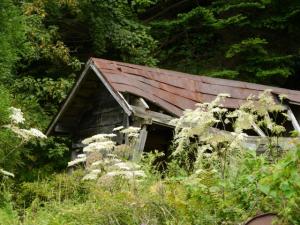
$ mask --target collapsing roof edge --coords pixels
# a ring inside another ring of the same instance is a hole
[[[228,108],[237,108],[251,95],[257,95],[261,92],[267,89],[272,89],[273,94],[286,94],[288,100],[300,103],[300,91],[296,91],[275,87],[238,81],[215,78],[194,75],[173,71],[119,62],[106,60],[102,59],[92,58],[93,63],[114,89],[120,92],[128,92],[142,97],[159,105],[175,115],[180,116],[183,110],[190,108],[194,108],[196,103],[203,102],[211,102],[219,93],[228,93],[231,97],[226,100],[223,105]]]
[[[131,64],[95,58],[91,58],[87,63],[85,69],[75,84],[72,90],[66,99],[58,113],[49,126],[46,134],[49,135],[57,122],[69,105],[70,101],[79,89],[80,85],[88,71],[92,70],[97,76],[128,115],[134,112],[134,111],[124,98],[121,93],[130,93],[141,97],[159,106],[174,116],[181,116],[185,109],[191,109],[195,108],[195,104],[199,102],[211,102],[219,93],[228,93],[231,97],[226,99],[223,105],[228,108],[237,108],[247,99],[249,95],[257,95],[261,92],[267,89],[271,89],[274,94],[283,94],[287,95],[287,99],[295,104],[300,104],[300,91],[296,91],[280,88],[250,83],[188,74],[179,72]]]

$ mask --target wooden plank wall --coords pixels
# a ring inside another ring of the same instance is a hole
[[[73,133],[73,143],[80,143],[84,138],[100,133],[112,133],[112,131],[115,127],[123,125],[127,122],[126,114],[122,108],[99,80],[93,80],[93,84],[97,84],[93,90],[91,95],[87,96],[88,100],[81,103],[85,105],[80,115],[77,114],[78,123]],[[87,84],[91,83],[91,79],[87,80]],[[83,87],[83,91],[84,89],[87,87]]]

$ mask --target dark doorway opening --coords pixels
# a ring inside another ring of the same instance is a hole
[[[153,150],[157,150],[162,151],[166,153],[168,151],[170,146],[171,146],[173,137],[174,129],[172,128],[156,124],[151,124],[153,125],[148,126],[148,133],[146,142],[144,150],[145,152],[149,152]]]
[[[148,126],[148,132],[147,139],[145,145],[144,152],[152,152],[155,150],[157,150],[164,153],[164,155],[156,159],[154,163],[156,168],[157,169],[162,172],[166,170],[167,164],[169,160],[170,155],[172,154],[171,147],[174,134],[174,129],[170,127],[160,125],[156,124],[151,124],[153,125]]]

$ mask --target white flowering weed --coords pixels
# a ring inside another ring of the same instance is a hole
[[[69,162],[68,163],[68,167],[74,166],[85,162],[86,161],[86,157],[79,157],[81,158],[77,158]]]
[[[276,101],[271,90],[267,90],[256,96],[249,96],[248,100],[236,110],[230,111],[222,107],[222,102],[230,95],[224,94],[218,95],[215,100],[209,103],[200,103],[196,104],[196,109],[192,110],[185,110],[182,117],[171,121],[171,125],[175,125],[175,130],[174,143],[176,148],[172,155],[185,155],[187,149],[194,144],[199,145],[197,155],[196,164],[201,165],[203,158],[210,158],[210,161],[215,158],[218,164],[229,160],[230,156],[234,154],[235,150],[243,148],[243,143],[247,136],[244,132],[258,127],[262,129],[269,137],[282,135],[285,131],[283,124],[286,121],[281,121],[279,125],[276,120],[276,116],[283,113],[283,118],[288,119],[288,115],[284,115],[285,107]],[[230,133],[225,130],[227,125],[232,125],[234,131]]]
[[[26,142],[33,138],[38,138],[43,139],[48,137],[45,135],[39,130],[35,128],[25,129],[19,127],[19,125],[24,124],[25,120],[24,116],[23,118],[23,113],[20,109],[12,107],[10,108],[11,112],[10,118],[12,123],[4,126],[2,126],[9,129],[19,136],[24,142]]]
[[[10,117],[12,123],[15,124],[23,124],[25,121],[25,117],[24,119],[23,112],[21,111],[22,110],[14,107],[10,107],[11,114]]]
[[[83,140],[82,143],[86,145],[83,149],[83,154],[77,155],[77,158],[69,162],[68,165],[69,167],[77,165],[85,162],[87,173],[83,178],[83,180],[96,180],[102,171],[113,169],[118,171],[112,172],[121,175],[121,174],[128,178],[144,176],[143,171],[134,171],[140,167],[136,164],[123,162],[122,160],[118,159],[118,155],[114,154],[114,149],[115,151],[117,143],[113,140],[117,135],[115,134],[97,134]],[[132,147],[135,143],[134,141],[139,135],[140,127],[129,127],[124,129],[123,125],[113,129],[114,132],[118,132],[121,134],[125,134],[130,140],[128,145]],[[130,173],[130,175],[127,174]]]

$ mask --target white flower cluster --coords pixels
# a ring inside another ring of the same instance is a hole
[[[143,171],[139,170],[139,166],[133,163],[125,162],[119,159],[117,155],[119,153],[116,149],[116,142],[112,139],[118,135],[114,134],[97,134],[83,140],[82,143],[86,145],[83,149],[84,154],[79,154],[76,159],[68,163],[69,167],[85,162],[87,173],[83,178],[83,180],[96,180],[101,174],[101,177],[110,177],[115,175],[119,175],[128,178],[139,177],[144,176]],[[118,132],[120,134],[125,134],[130,137],[129,146],[134,144],[135,137],[138,137],[140,129],[139,127],[129,127],[124,129],[124,127],[120,126],[113,129],[114,132]],[[104,174],[101,173],[106,171],[110,171],[108,173]]]
[[[12,123],[15,124],[23,124],[25,121],[25,117],[24,119],[23,112],[21,111],[22,110],[14,107],[10,107],[11,114],[10,117]]]
[[[25,132],[30,136],[38,138],[47,138],[47,136],[45,135],[39,130],[35,128],[31,128],[28,130],[23,129],[24,131]]]
[[[183,150],[184,146],[188,146],[190,143],[190,137],[197,136],[201,136],[201,141],[215,141],[215,135],[217,134],[212,135],[209,128],[210,128],[222,122],[222,117],[227,113],[227,109],[219,106],[221,101],[223,101],[227,95],[226,94],[222,94],[215,99],[215,100],[210,103],[200,103],[196,104],[197,108],[194,110],[189,109],[184,111],[183,116],[178,119],[172,120],[171,124],[175,125],[175,143],[178,144],[174,154],[177,154]]]
[[[231,112],[221,106],[221,102],[230,95],[220,94],[216,99],[209,103],[198,103],[195,110],[185,110],[182,117],[181,117],[170,122],[175,126],[175,138],[176,149],[173,154],[178,154],[184,151],[191,143],[191,138],[201,145],[198,148],[198,157],[202,158],[207,157],[212,158],[216,152],[217,155],[229,155],[228,151],[234,152],[237,148],[242,148],[242,143],[247,135],[243,131],[251,129],[259,129],[264,130],[267,135],[274,136],[282,134],[286,130],[282,124],[277,124],[276,117],[272,117],[272,113],[280,114],[287,117],[284,112],[285,109],[283,105],[276,103],[270,89],[266,90],[257,97],[251,95],[248,99],[240,108]],[[231,122],[234,132],[227,132],[225,127],[230,125]]]
[[[68,167],[74,166],[81,163],[86,162],[89,156],[89,154],[94,153],[98,153],[103,156],[107,154],[113,150],[116,144],[115,142],[111,140],[111,139],[117,135],[114,134],[97,134],[83,140],[82,143],[86,145],[88,145],[83,148],[83,152],[86,154],[80,154],[76,156],[78,157],[68,163]],[[90,175],[93,176],[95,175]]]
[[[98,160],[96,161],[91,164],[89,169],[93,169],[98,168],[108,167],[112,165],[117,164],[123,162],[119,159],[113,158],[104,158],[106,159]]]
[[[35,128],[25,129],[20,128],[14,125],[7,125],[3,127],[5,127],[8,128],[18,135],[21,138],[25,141],[27,141],[31,139],[32,138],[39,138],[43,139],[48,137],[45,135],[39,130]]]
[[[135,178],[144,177],[145,173],[141,170],[140,171],[140,167],[137,163],[123,161],[114,157],[117,157],[113,154],[108,154],[107,157],[101,160],[98,160],[92,163],[87,169],[88,173],[83,177],[83,180],[96,180],[101,174],[101,180],[104,181],[108,178],[112,178],[118,176],[120,176],[127,179],[131,179]]]
[[[11,130],[15,133],[21,138],[25,141],[27,141],[31,139],[32,138],[47,138],[47,136],[45,135],[39,130],[35,128],[25,129],[19,127],[18,125],[23,124],[25,121],[25,119],[21,110],[17,108],[12,107],[10,108],[11,112],[10,118],[11,120],[11,124],[3,126]]]
[[[69,162],[68,163],[68,167],[69,167],[82,163],[86,161],[86,155],[84,154],[80,154],[80,156],[76,156],[78,157],[73,160]]]
[[[111,151],[112,151],[116,144],[115,142],[108,140],[104,140],[106,141],[99,141],[91,143],[87,146],[83,148],[83,152],[103,152],[107,153]]]
[[[137,133],[141,130],[140,129],[139,127],[133,127],[131,126],[127,128],[122,130],[121,133],[127,134],[130,133]]]
[[[111,138],[116,137],[116,135],[114,134],[97,134],[83,140],[82,143],[86,145],[94,142],[103,142],[111,140]]]
[[[141,129],[140,127],[135,127],[131,126],[127,128],[119,131],[122,132],[120,133],[126,134],[129,136],[127,137],[137,138],[139,135],[139,133]]]

